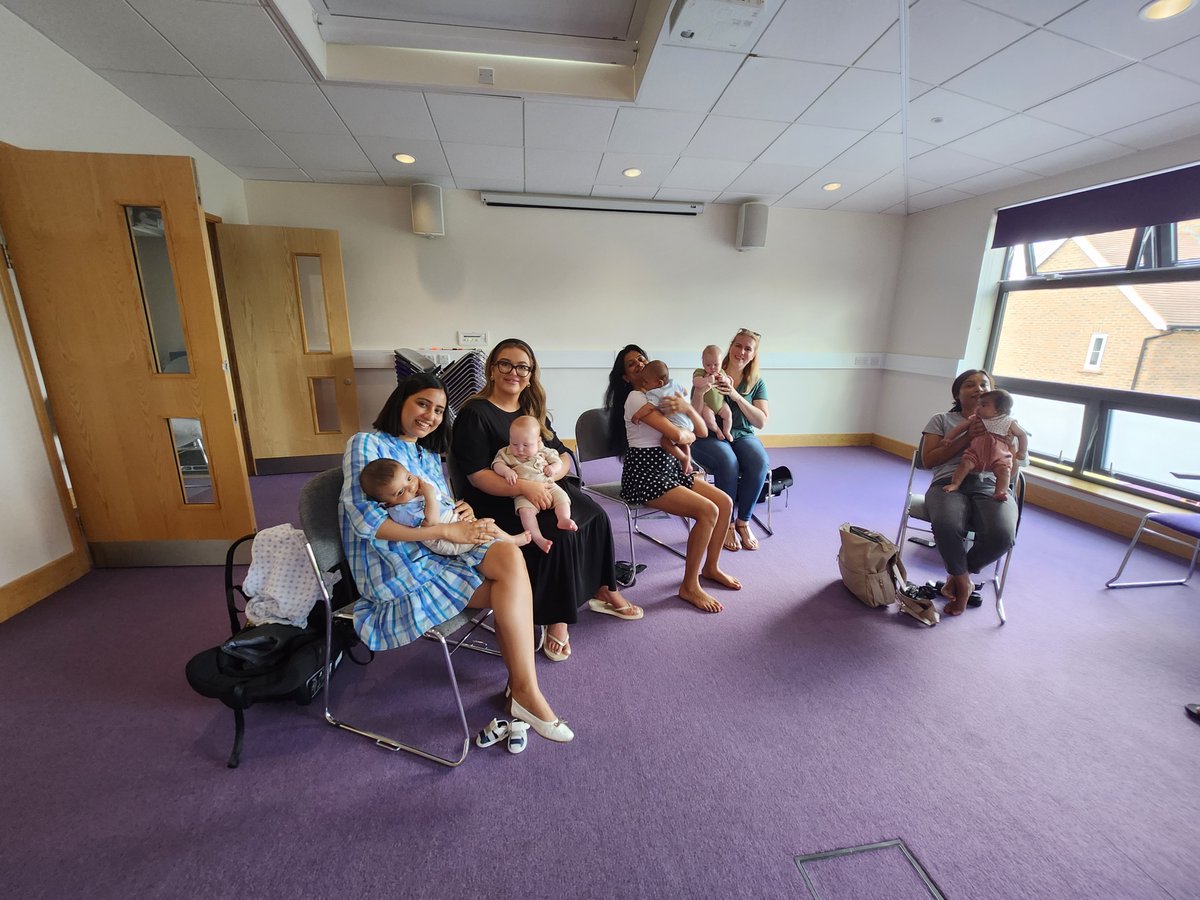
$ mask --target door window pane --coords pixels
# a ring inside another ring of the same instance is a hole
[[[159,373],[186,374],[190,372],[181,314],[165,231],[164,218],[160,207],[126,206],[125,210],[151,344],[155,371]]]
[[[1130,476],[1184,492],[1195,492],[1200,481],[1177,478],[1173,473],[1200,474],[1200,462],[1195,449],[1200,446],[1200,423],[1128,411],[1117,410],[1110,413],[1108,437],[1102,463],[1105,470],[1117,477]]]
[[[316,428],[319,433],[336,433],[340,431],[340,421],[337,400],[335,379],[331,377],[315,377],[310,379],[312,390],[312,398]]]
[[[1030,452],[1067,464],[1074,464],[1078,455],[1085,409],[1082,404],[1014,394],[1013,416],[1029,434]]]
[[[167,420],[176,458],[184,500],[188,504],[210,504],[214,502],[211,477],[205,448],[201,422],[194,418],[172,418]]]
[[[329,353],[331,349],[325,300],[325,289],[320,256],[296,255],[294,259],[301,302],[305,340],[305,351],[311,353]]]

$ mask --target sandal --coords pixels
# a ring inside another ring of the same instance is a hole
[[[597,598],[592,598],[587,602],[591,611],[616,617],[620,619],[631,620],[638,620],[643,618],[645,612],[642,608],[631,603],[623,607],[617,607],[610,603]]]
[[[742,548],[748,551],[754,551],[759,549],[759,542],[750,529],[748,521],[747,523],[739,523],[735,525],[737,534],[741,542]]]
[[[553,662],[559,662],[567,660],[571,654],[569,639],[561,640],[555,637],[547,630],[545,634],[543,649],[545,656]]]
[[[515,719],[508,725],[508,736],[507,749],[510,754],[519,754],[527,747],[527,732],[529,728],[529,724],[519,719]]]
[[[723,546],[725,551],[736,552],[741,549],[739,539],[732,522],[728,528],[725,540]]]
[[[477,735],[475,741],[476,745],[481,748],[488,748],[509,736],[511,726],[507,720],[495,718],[483,729]]]

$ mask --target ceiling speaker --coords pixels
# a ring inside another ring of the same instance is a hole
[[[746,202],[739,207],[735,247],[738,251],[765,248],[769,205],[759,202]]]
[[[412,229],[415,234],[431,238],[445,236],[441,186],[424,183],[415,183],[410,186]]]

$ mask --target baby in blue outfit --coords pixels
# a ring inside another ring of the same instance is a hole
[[[675,395],[681,395],[685,402],[689,402],[689,393],[677,382],[671,379],[668,366],[661,360],[655,360],[646,364],[639,374],[639,383],[637,387],[645,393],[647,401],[657,408],[665,397]],[[664,435],[661,446],[679,461],[685,475],[691,474],[693,469],[690,446],[676,444]],[[694,432],[693,422],[687,414],[680,412],[667,415],[667,419],[680,428]]]

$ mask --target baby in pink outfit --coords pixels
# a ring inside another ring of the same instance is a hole
[[[1010,414],[1013,406],[1013,396],[1004,390],[991,390],[980,395],[977,412],[946,434],[942,440],[943,446],[951,444],[977,420],[982,421],[987,430],[971,440],[945,491],[956,492],[968,474],[974,471],[991,471],[997,480],[993,498],[1001,502],[1007,499],[1014,457],[1012,440],[1016,440],[1016,460],[1025,460],[1028,450],[1028,435]]]

